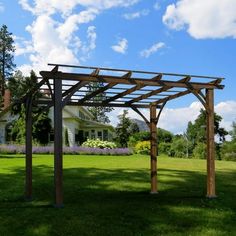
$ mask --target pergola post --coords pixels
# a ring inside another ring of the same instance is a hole
[[[26,100],[26,114],[25,119],[26,137],[25,141],[26,145],[26,156],[25,163],[26,167],[25,190],[25,198],[27,201],[31,201],[32,199],[32,95],[30,95]]]
[[[215,152],[214,133],[214,90],[212,89],[206,89],[206,95],[207,115],[207,123],[206,127],[207,131],[207,177],[207,197],[210,198],[214,198],[216,197],[215,188]]]
[[[55,196],[55,207],[59,208],[63,207],[63,170],[62,149],[62,80],[60,79],[54,78],[54,174]]]
[[[156,104],[151,104],[150,107],[150,128],[151,138],[150,142],[151,146],[150,156],[151,174],[151,193],[153,194],[157,193],[157,132],[156,127],[157,123],[156,112]]]

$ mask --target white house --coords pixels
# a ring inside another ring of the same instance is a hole
[[[66,135],[68,135],[69,146],[75,146],[81,144],[88,139],[91,139],[112,140],[114,132],[114,128],[110,125],[101,123],[94,121],[92,115],[86,108],[77,106],[66,106],[63,110],[63,131],[64,143],[66,139]],[[9,142],[8,137],[9,123],[18,117],[11,115],[9,106],[0,113],[0,144],[5,144]],[[53,111],[52,107],[49,112],[49,116],[53,122]],[[50,142],[53,142],[54,138],[53,131],[50,135]],[[52,128],[53,124],[52,122]]]

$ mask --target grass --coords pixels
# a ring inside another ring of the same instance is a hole
[[[148,194],[150,190],[149,177],[149,158],[145,156],[76,156],[64,156],[64,201],[65,207],[61,209],[52,208],[54,194],[53,189],[53,157],[46,155],[35,155],[33,159],[33,176],[34,198],[32,202],[24,202],[22,195],[24,188],[24,159],[20,155],[10,156],[0,155],[0,236],[22,235],[26,236],[73,235],[113,236],[120,235],[136,236],[147,235],[200,235],[209,236],[236,235],[236,163],[219,161],[216,162],[217,174],[217,199],[210,200],[205,198],[206,188],[206,162],[202,160],[179,159],[159,157],[158,164],[159,194],[155,195]]]

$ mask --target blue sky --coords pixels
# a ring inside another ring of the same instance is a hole
[[[231,122],[236,119],[236,101],[235,88],[236,68],[235,64],[236,46],[236,0],[230,0],[225,1],[219,0],[145,0],[69,0],[65,1],[55,0],[31,0],[0,0],[0,22],[7,25],[9,30],[14,35],[16,46],[15,64],[25,73],[32,69],[36,70],[47,69],[47,62],[56,63],[76,64],[142,70],[218,76],[226,78],[224,90],[216,90],[215,97],[215,110],[224,118],[222,125],[229,130]],[[160,121],[160,126],[176,133],[182,132],[185,128],[188,120],[196,119],[200,106],[196,99],[192,95],[169,103],[164,111]],[[117,121],[117,115],[122,111],[118,109],[111,114],[111,119],[114,125]],[[131,111],[129,116],[138,118],[136,114]]]

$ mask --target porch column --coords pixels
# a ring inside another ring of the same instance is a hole
[[[62,149],[62,80],[60,79],[54,78],[54,175],[55,197],[55,207],[59,208],[63,207],[63,170]]]
[[[25,190],[25,199],[28,201],[32,200],[32,99],[31,95],[27,98],[26,103],[26,107],[25,105],[26,111],[25,121],[26,135],[25,143],[26,147],[26,156],[25,163],[26,167]]]
[[[215,152],[214,133],[214,90],[212,89],[206,89],[206,95],[207,115],[207,163],[207,196],[208,198],[212,198],[216,197],[215,190]]]
[[[150,125],[151,141],[150,139],[151,145],[151,149],[150,153],[151,161],[150,159],[151,169],[151,193],[157,193],[157,132],[156,127],[157,123],[156,112],[156,106],[155,104],[151,104],[150,109]]]

